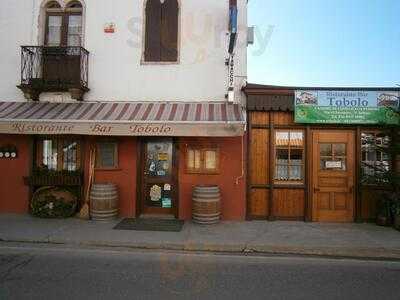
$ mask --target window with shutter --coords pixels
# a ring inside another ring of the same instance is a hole
[[[146,4],[146,19],[145,38],[144,61],[147,62],[176,62],[178,59],[178,28],[179,6],[177,0],[148,0]]]
[[[161,27],[162,25],[161,36],[161,61],[169,62],[173,62],[177,61],[178,57],[178,20],[178,13],[179,9],[178,5],[177,0],[166,0],[162,6]]]

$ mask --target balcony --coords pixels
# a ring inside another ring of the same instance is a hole
[[[43,92],[69,92],[72,98],[78,100],[82,100],[85,93],[89,91],[88,84],[88,62],[89,52],[85,49],[81,47],[55,47],[33,46],[21,46],[21,84],[16,87],[22,90],[26,99],[37,101],[39,100],[39,95]]]

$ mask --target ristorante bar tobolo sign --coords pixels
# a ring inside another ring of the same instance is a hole
[[[17,134],[26,134],[61,135],[77,134],[82,135],[117,136],[208,136],[213,136],[217,137],[230,136],[242,136],[244,133],[244,123],[237,122],[233,123],[220,122],[218,123],[202,123],[198,124],[194,123],[175,124],[171,122],[169,123],[141,123],[143,124],[100,122],[54,122],[38,121],[34,122],[12,121],[8,121],[2,122],[0,119],[0,133]]]
[[[337,124],[384,124],[391,125],[400,124],[400,119],[398,113],[400,98],[400,91],[372,91],[352,90],[348,91],[342,90],[338,91],[332,90],[297,90],[295,93],[295,122],[300,123]]]

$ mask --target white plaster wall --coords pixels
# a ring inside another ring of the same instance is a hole
[[[143,17],[145,0],[85,0],[84,46],[90,53],[89,86],[91,91],[85,95],[85,100],[92,101],[171,101],[203,101],[224,100],[228,83],[228,70],[224,63],[227,53],[228,0],[181,0],[180,41],[180,60],[178,64],[158,65],[141,63],[143,48]],[[20,45],[39,45],[42,41],[42,21],[40,15],[42,0],[2,0],[2,7],[0,11],[0,100],[23,100],[23,94],[15,86],[19,84],[20,68]],[[238,101],[243,101],[244,97],[240,90],[242,84],[247,77],[246,45],[247,19],[247,0],[238,0],[240,33],[235,59],[236,66],[235,70]],[[112,22],[116,24],[116,33],[106,35],[103,31],[104,23]],[[57,99],[58,101],[68,99],[68,95],[42,94],[41,100]]]

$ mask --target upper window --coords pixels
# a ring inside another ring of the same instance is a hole
[[[144,60],[146,62],[178,62],[178,26],[179,6],[177,0],[148,0],[146,4],[146,13],[145,39]]]
[[[78,1],[72,1],[67,5],[64,11],[57,2],[53,1],[46,6],[46,17],[45,40],[45,45],[57,47],[64,46],[82,46],[82,4]]]
[[[74,139],[58,138],[45,138],[37,141],[36,146],[37,157],[36,164],[37,166],[47,168],[45,169],[56,171],[64,170],[69,171],[75,171],[80,169],[80,145],[79,141]]]
[[[369,133],[365,132],[361,134],[361,148],[362,152],[361,165],[363,178],[364,182],[369,180],[373,178],[374,181],[380,181],[379,176],[389,171],[390,167],[390,158],[387,149],[390,143],[390,139],[389,136],[380,134],[375,132],[371,132]],[[383,181],[386,180],[382,178]]]
[[[304,175],[304,131],[290,131],[277,131],[275,137],[275,176],[274,178],[277,183],[302,183]]]

